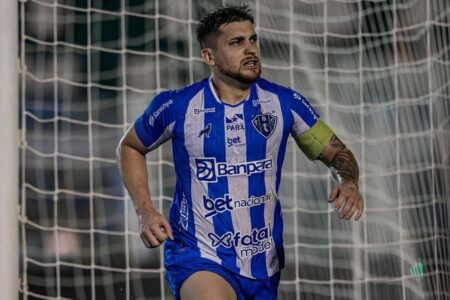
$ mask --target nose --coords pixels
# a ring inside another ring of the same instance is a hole
[[[253,55],[257,53],[258,49],[258,47],[257,43],[250,41],[249,40],[246,44],[245,50],[245,54],[253,54]]]

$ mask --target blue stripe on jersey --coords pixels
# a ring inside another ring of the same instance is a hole
[[[192,175],[189,164],[189,154],[185,146],[185,126],[184,126],[188,104],[200,90],[202,86],[202,82],[198,82],[192,86],[176,91],[176,98],[174,98],[174,102],[177,109],[174,114],[177,118],[177,123],[173,130],[177,132],[172,140],[173,159],[177,176],[175,194],[170,210],[170,223],[174,231],[174,236],[176,240],[181,240],[200,256],[200,252],[197,245],[194,222],[194,216],[192,200],[191,179]],[[166,248],[168,249],[174,246],[172,241],[166,240]],[[188,235],[183,232],[187,229]]]
[[[256,130],[252,122],[253,118],[262,113],[260,104],[254,105],[252,101],[258,99],[258,96],[256,92],[256,85],[253,83],[251,90],[250,98],[245,102],[244,111],[247,146],[247,162],[266,159],[266,145],[267,139]],[[266,194],[265,179],[265,172],[251,174],[248,178],[248,187],[249,185],[248,197],[255,196],[260,196]],[[256,278],[267,278],[268,276],[266,264],[266,252],[264,251],[253,256],[251,262],[251,267],[252,275]],[[265,204],[256,206],[250,208],[250,214],[252,227],[252,231],[256,229],[260,229],[265,227],[264,208]],[[269,224],[271,228],[274,224]],[[258,148],[254,146],[258,144]]]
[[[208,85],[205,85],[205,93],[204,97],[205,101],[205,109],[208,108],[215,107],[215,114],[205,114],[204,124],[205,128],[211,123],[211,129],[210,138],[204,137],[204,154],[206,158],[215,156],[216,162],[227,162],[226,155],[225,126],[224,122],[225,118],[224,105],[217,105],[217,102]],[[229,232],[234,233],[232,219],[230,211],[226,211],[211,217],[213,218],[214,234],[218,237],[222,237]],[[216,249],[218,257],[220,258],[225,266],[234,272],[239,273],[239,270],[236,264],[236,259],[234,247],[226,247],[221,244]],[[208,183],[208,193],[210,199],[224,198],[225,195],[229,193],[228,188],[228,180],[226,176],[216,178],[217,182]]]
[[[279,267],[280,269],[284,268],[285,262],[285,254],[283,244],[283,221],[280,201],[277,201],[274,213],[273,235],[273,237],[276,249],[278,261],[279,261]]]
[[[189,166],[189,156],[187,151],[182,145],[184,145],[184,132],[178,138],[173,140],[173,158],[175,166],[177,166],[176,170],[177,176],[175,195],[170,211],[170,219],[172,227],[175,228],[175,234],[180,233],[176,237],[183,241],[192,248],[198,250],[197,243],[195,237],[194,214],[193,210],[191,185],[189,184],[191,180],[191,172]],[[183,233],[187,228],[188,234]],[[183,131],[185,126],[181,126]]]
[[[286,151],[287,142],[294,120],[291,113],[290,109],[290,105],[287,105],[280,99],[280,105],[283,117],[285,116],[284,122],[283,135],[280,142],[280,147],[278,152],[277,165],[277,170],[275,187],[278,196],[278,193],[281,181],[282,169]],[[273,236],[274,244],[275,242],[276,251],[280,269],[284,268],[285,262],[285,255],[283,243],[283,227],[284,229],[283,220],[281,206],[281,202],[277,201],[274,213]],[[280,98],[284,98],[284,95],[279,95]],[[286,95],[287,97],[291,95]]]
[[[280,99],[280,105],[282,113],[284,117],[284,122],[283,135],[281,139],[277,162],[276,185],[275,184],[277,194],[278,194],[281,178],[282,168],[285,156],[287,143],[292,126],[294,122],[294,118],[292,116],[291,109],[290,105],[285,105],[291,101],[282,101],[287,98],[284,97],[291,97],[292,95],[286,93],[286,95],[284,94],[279,95]]]

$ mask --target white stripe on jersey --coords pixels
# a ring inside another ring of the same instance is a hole
[[[227,162],[232,164],[241,163],[246,159],[246,137],[244,115],[244,105],[243,103],[237,107],[225,106],[225,116],[224,120],[226,140],[226,156]],[[252,229],[250,213],[250,207],[245,207],[237,208],[235,206],[231,214],[234,231],[235,232],[239,231],[244,235],[250,234]],[[230,197],[235,201],[238,200],[243,200],[248,198],[248,176],[230,176],[228,179],[228,188]],[[240,275],[253,278],[251,270],[251,262],[252,256],[242,258],[237,255],[236,260],[237,267],[240,269]],[[227,123],[227,119],[237,121],[232,123]],[[231,128],[238,130],[228,130],[228,126],[232,126]]]
[[[165,142],[172,138],[173,136],[173,129],[175,122],[172,122],[166,127],[162,135],[152,144],[148,147],[148,150],[151,151],[155,149]]]
[[[310,128],[302,118],[293,110],[291,110],[292,114],[294,118],[294,125],[292,128],[293,137],[297,137],[299,136]]]

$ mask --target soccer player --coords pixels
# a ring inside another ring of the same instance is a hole
[[[139,219],[141,237],[146,247],[158,247],[165,241],[165,265],[168,283],[177,299],[276,299],[281,270],[284,266],[283,229],[280,200],[278,194],[287,141],[290,135],[309,159],[321,161],[331,169],[339,184],[331,190],[329,198],[342,218],[359,220],[363,213],[363,200],[358,188],[358,166],[352,153],[320,118],[302,94],[261,78],[260,50],[250,10],[245,6],[222,7],[210,13],[199,22],[196,32],[204,62],[210,66],[212,76],[182,89],[165,91],[155,96],[147,108],[121,140],[118,149],[119,165],[124,183],[131,196]],[[172,138],[174,164],[177,176],[175,192],[168,219],[153,207],[149,190],[145,154]]]

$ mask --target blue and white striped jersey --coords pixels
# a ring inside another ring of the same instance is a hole
[[[175,241],[166,240],[166,251],[181,241],[199,256],[212,260],[245,277],[261,279],[270,277],[284,266],[283,223],[278,195],[282,166],[289,134],[297,138],[318,122],[318,115],[301,94],[263,79],[252,84],[249,96],[246,100],[236,105],[226,105],[219,100],[212,85],[211,79],[205,79],[182,89],[163,92],[156,96],[142,115],[135,121],[135,129],[140,140],[150,151],[172,138],[174,164],[177,176],[176,189],[170,212],[170,222],[174,231]]]

